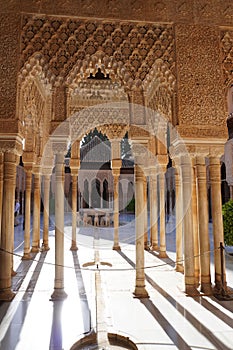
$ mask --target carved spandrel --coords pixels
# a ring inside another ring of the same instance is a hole
[[[0,91],[0,119],[16,119],[16,109],[17,89],[17,77],[18,69],[17,65],[18,59],[19,35],[20,27],[20,14],[10,13],[0,15],[0,38],[1,36],[0,45],[0,64],[1,68]]]

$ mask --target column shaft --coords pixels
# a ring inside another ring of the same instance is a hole
[[[22,258],[24,260],[31,259],[30,248],[30,232],[31,212],[31,196],[32,176],[32,171],[30,170],[26,170],[26,193],[25,204],[24,223],[24,228],[25,226],[24,235],[24,254]]]
[[[37,173],[35,173],[34,176],[34,199],[33,218],[33,230],[32,247],[31,252],[39,252],[40,248],[40,175]]]
[[[118,170],[113,169],[114,187],[114,242],[113,249],[115,250],[119,250],[121,249],[119,243],[119,181],[120,169]],[[117,174],[114,174],[114,172],[117,172]]]
[[[42,250],[47,251],[50,249],[49,246],[49,205],[50,187],[50,175],[44,175],[44,201],[43,224],[43,239]]]
[[[194,166],[192,166],[192,210],[193,226],[193,230],[194,250],[194,259],[195,279],[196,287],[198,287],[200,282],[199,280],[200,270],[200,266],[199,247],[199,243],[198,226],[197,207],[197,195],[196,176],[196,170]]]
[[[78,250],[76,240],[76,236],[77,218],[77,175],[72,175],[72,242],[70,250]]]
[[[166,247],[166,231],[165,212],[165,177],[163,172],[159,174],[159,186],[160,196],[159,194],[160,202],[160,244],[159,257],[162,258],[167,258]]]
[[[3,189],[2,200],[4,204],[2,207],[1,235],[0,266],[0,300],[7,301],[12,300],[15,295],[11,289],[12,260],[14,237],[14,205],[15,195],[16,173],[16,158],[15,154],[9,152],[4,154],[3,184]]]
[[[197,182],[198,204],[198,217],[199,231],[200,253],[200,257],[201,279],[201,292],[209,295],[212,294],[211,286],[210,267],[210,246],[208,230],[208,208],[207,185],[206,172],[205,157],[197,157],[196,163],[197,177]]]
[[[135,217],[136,223],[136,282],[134,294],[136,297],[143,298],[148,297],[148,294],[145,288],[145,281],[144,260],[144,216],[145,218],[144,212],[145,208],[144,207],[144,201],[142,201],[143,195],[143,179],[144,175],[141,169],[138,165],[135,165],[135,213],[136,219]]]
[[[0,153],[0,240],[1,238],[1,226],[2,210],[2,206],[3,190],[3,164],[4,160],[3,153]]]
[[[176,201],[176,271],[181,272],[185,271],[184,270],[183,257],[183,221],[182,223],[183,217],[182,218],[183,209],[182,211],[183,205],[182,187],[181,184],[181,174],[180,169],[177,165],[175,175],[175,181]]]
[[[185,289],[187,294],[194,295],[198,293],[195,286],[194,261],[194,247],[193,232],[192,209],[192,172],[191,168],[192,164],[188,156],[183,156],[181,165],[182,175],[182,180],[183,188],[182,186],[183,202],[183,217],[184,239],[184,254],[185,262],[184,260],[185,283]]]
[[[64,155],[59,153],[56,154],[55,167],[56,180],[55,189],[55,272],[54,291],[51,297],[51,300],[63,300],[67,295],[64,290],[64,185],[63,181],[64,179],[63,175],[64,167],[63,163],[64,161]]]
[[[224,243],[223,225],[222,214],[221,191],[221,182],[220,163],[220,159],[217,157],[210,157],[210,163],[209,168],[210,174],[211,194],[212,212],[213,230],[214,244],[215,252],[214,256],[215,260],[215,287],[216,291],[221,290],[226,284],[225,263],[225,259],[223,256],[223,267],[224,275],[223,277],[224,285],[222,285],[221,262],[221,256],[219,247],[221,242]]]
[[[147,178],[148,177],[144,176],[143,185],[143,192],[144,208],[145,208],[144,213],[144,243],[144,247],[147,251],[149,249],[148,242],[149,241],[148,236],[148,219],[147,202]]]
[[[151,240],[152,251],[158,250],[158,216],[157,197],[157,177],[156,172],[155,174],[151,174],[150,179],[150,212]]]

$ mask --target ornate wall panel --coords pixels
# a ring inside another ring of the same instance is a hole
[[[219,0],[142,0],[100,0],[72,0],[22,0],[16,2],[18,7],[20,2],[22,12],[37,13],[41,13],[53,15],[62,15],[86,17],[118,19],[123,20],[152,21],[165,22],[204,23],[220,25],[226,24],[233,25],[233,5],[231,0],[227,0],[223,1]],[[13,0],[3,0],[3,10],[7,11],[12,5]]]
[[[40,63],[44,66],[44,70],[48,79],[57,84],[64,80],[73,69],[77,67],[75,74],[81,73],[84,74],[87,69],[95,71],[96,64],[100,63],[103,68],[109,71],[115,69],[117,74],[128,84],[140,84],[145,78],[157,58],[169,57],[171,58],[168,62],[168,68],[173,67],[174,34],[172,25],[166,24],[160,24],[124,22],[105,21],[105,22],[85,20],[58,18],[39,16],[32,16],[28,15],[23,17],[23,23],[21,39],[21,66],[25,68],[26,64],[34,54],[40,57]]]
[[[177,25],[176,32],[177,61],[178,75],[178,99],[179,121],[180,127],[182,124],[191,125],[196,125],[200,126],[200,131],[202,134],[204,125],[209,128],[212,126],[215,128],[216,137],[218,133],[217,127],[221,136],[226,128],[226,113],[223,95],[223,83],[221,65],[219,59],[220,52],[219,37],[219,32],[216,28],[198,25],[199,26],[189,26]]]
[[[233,27],[230,31],[230,29],[224,30],[221,31],[221,38],[222,56],[222,60],[224,76],[224,82],[226,87],[229,87],[232,83],[233,85]]]
[[[8,15],[0,15],[0,74],[0,119],[14,119],[16,116],[16,108],[17,86],[17,80],[19,52],[19,42],[20,20],[20,16],[10,14]]]

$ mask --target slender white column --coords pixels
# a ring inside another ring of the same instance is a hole
[[[72,241],[70,250],[74,251],[78,250],[77,244],[76,242],[76,238],[77,220],[77,175],[75,174],[76,175],[72,175]]]
[[[114,239],[113,250],[119,250],[121,249],[119,243],[119,183],[120,169],[113,168],[114,188]]]
[[[222,277],[221,267],[220,243],[224,243],[223,225],[222,214],[221,189],[221,185],[220,158],[217,156],[209,156],[209,170],[210,174],[211,194],[212,214],[213,230],[214,244],[215,252],[214,256],[215,260],[215,292],[221,291],[223,286],[225,289],[226,283],[225,260],[225,258],[223,255],[223,264],[222,268],[223,272],[223,276]],[[223,283],[221,282],[223,277]]]
[[[4,160],[3,153],[0,152],[0,241],[1,239],[1,225],[2,209],[2,205],[3,189],[3,164]]]
[[[145,204],[142,200],[143,196],[143,188],[144,174],[142,170],[139,165],[135,165],[135,175],[134,173],[135,179],[135,213],[136,219],[135,217],[136,223],[136,283],[134,293],[135,297],[142,298],[148,297],[148,294],[145,288],[144,252],[144,219],[145,215],[144,212],[145,208]]]
[[[114,138],[114,131],[113,134],[111,138],[111,163],[113,178],[114,194],[113,202],[114,200],[114,240],[113,249],[115,250],[119,250],[121,249],[119,243],[119,183],[120,171],[122,163],[120,155],[120,139],[118,139]]]
[[[26,192],[25,205],[24,224],[25,228],[24,233],[24,254],[22,258],[23,260],[27,260],[31,259],[30,248],[30,232],[31,212],[31,197],[32,177],[32,167],[28,169],[26,169]]]
[[[51,300],[62,300],[67,297],[67,295],[64,290],[64,179],[63,175],[64,169],[64,156],[61,152],[55,155],[55,172],[56,176],[55,195],[55,272],[54,291],[51,297]]]
[[[39,252],[40,248],[40,198],[40,185],[41,187],[40,179],[41,181],[39,172],[35,172],[34,175],[34,198],[33,217],[33,230],[32,245],[31,252]]]
[[[158,216],[157,197],[157,177],[156,168],[152,168],[151,170],[150,179],[150,223],[151,229],[150,227],[151,233],[151,248],[153,251],[157,251],[159,249],[158,244]]]
[[[196,157],[197,182],[198,204],[198,217],[199,231],[200,253],[200,257],[201,279],[201,292],[202,292],[208,295],[212,294],[211,284],[210,269],[210,244],[208,230],[208,208],[207,185],[206,168],[205,161],[205,157],[200,155]]]
[[[185,271],[184,270],[183,257],[183,224],[182,217],[183,209],[182,211],[183,205],[182,187],[181,184],[181,173],[180,168],[177,164],[175,170],[175,181],[176,201],[176,271],[181,272]]]
[[[2,200],[4,204],[2,207],[1,235],[0,254],[0,300],[5,301],[9,301],[13,299],[15,295],[11,289],[12,262],[12,260],[14,233],[14,208],[15,194],[16,172],[16,158],[15,154],[7,151],[4,155],[3,180],[3,189]]]
[[[197,199],[196,170],[194,164],[192,166],[192,210],[193,226],[193,230],[194,250],[194,259],[195,279],[196,287],[198,287],[200,282],[199,280],[200,270],[200,266],[199,247],[199,243],[198,226],[197,207]]]
[[[148,177],[144,176],[143,183],[143,194],[144,206],[145,210],[144,211],[144,244],[144,248],[147,250],[149,250],[148,241],[148,218],[147,201],[147,178]]]
[[[160,196],[159,194],[160,202],[160,240],[159,257],[162,258],[166,258],[168,257],[166,251],[166,231],[165,212],[165,173],[163,172],[162,171],[159,175],[159,186]]]
[[[89,200],[88,205],[90,209],[92,207],[92,203],[91,199],[92,191],[91,183],[88,182],[88,188],[89,192],[88,190],[89,195],[88,202]]]
[[[103,208],[103,182],[101,182],[100,187],[100,207]]]
[[[184,238],[184,254],[185,262],[184,260],[185,283],[185,290],[187,294],[191,295],[195,295],[198,293],[196,289],[195,283],[194,264],[194,247],[193,232],[192,209],[192,165],[191,160],[188,155],[181,157],[182,184],[183,185],[182,189],[183,199],[183,216]]]
[[[49,204],[50,186],[50,179],[51,175],[50,174],[46,174],[45,176],[44,174],[44,203],[43,222],[43,240],[42,249],[43,251],[47,251],[50,249],[49,246]]]

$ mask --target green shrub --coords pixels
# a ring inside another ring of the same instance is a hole
[[[229,201],[225,203],[222,207],[223,219],[224,235],[224,239],[225,245],[232,246],[233,244],[233,200],[229,200]]]

